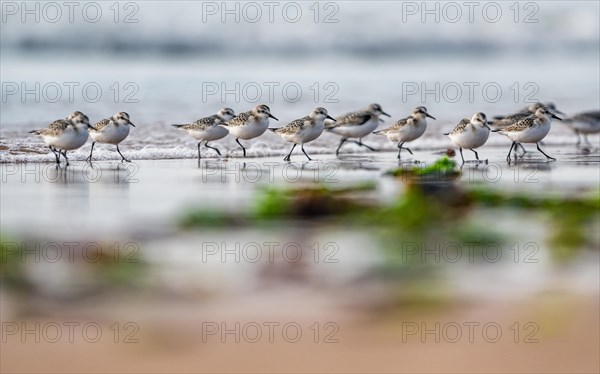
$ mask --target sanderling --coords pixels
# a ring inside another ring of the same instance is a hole
[[[496,128],[509,126],[524,118],[533,114],[540,108],[545,107],[555,114],[565,114],[557,109],[555,104],[551,102],[545,103],[537,102],[523,108],[519,111],[515,113],[509,115],[499,116],[494,116],[495,121],[489,124]]]
[[[542,107],[537,109],[536,113],[521,120],[510,126],[491,131],[498,132],[512,140],[512,144],[507,157],[507,161],[510,162],[510,156],[512,151],[516,144],[523,143],[535,143],[539,152],[540,151],[549,160],[555,160],[555,158],[549,156],[541,150],[538,143],[549,133],[551,126],[551,122],[552,118],[561,119],[554,114],[547,107]]]
[[[294,144],[288,155],[282,160],[289,161],[292,153],[296,145],[300,144],[302,151],[309,160],[312,160],[304,150],[303,145],[318,138],[322,133],[324,129],[324,123],[325,119],[336,120],[328,114],[327,110],[321,107],[319,107],[312,111],[310,115],[293,121],[281,128],[270,128],[270,130],[279,135],[285,140]]]
[[[354,142],[360,146],[363,146],[373,151],[376,150],[362,143],[362,138],[371,133],[377,128],[380,122],[379,115],[385,115],[389,117],[391,116],[384,112],[379,104],[374,103],[362,110],[345,114],[336,118],[336,122],[326,124],[325,129],[336,134],[342,136],[340,143],[336,151],[336,155],[339,155],[339,151],[342,145],[350,138],[357,138],[360,140]]]
[[[129,114],[125,112],[119,112],[107,119],[103,119],[90,128],[90,136],[93,141],[90,154],[86,160],[87,161],[91,162],[94,146],[96,142],[116,145],[117,151],[122,158],[121,161],[132,162],[123,156],[119,149],[119,143],[123,141],[129,134],[131,126],[135,127],[134,123],[131,123]]]
[[[425,132],[427,125],[426,117],[434,119],[434,117],[427,113],[427,109],[423,106],[415,108],[411,115],[398,121],[393,125],[385,129],[374,132],[374,134],[385,135],[392,142],[397,143],[398,150],[398,160],[401,156],[401,150],[406,149],[412,156],[412,152],[408,147],[403,147],[404,143],[412,141],[420,137]]]
[[[69,163],[67,156],[67,151],[77,149],[84,145],[88,138],[88,128],[90,128],[89,119],[86,115],[81,112],[77,111],[71,114],[65,119],[60,119],[53,122],[47,127],[39,130],[29,131],[34,134],[40,135],[48,146],[50,150],[54,153],[57,164],[60,164],[60,155],[64,155],[67,167]]]
[[[449,136],[452,142],[459,148],[463,165],[465,162],[463,155],[462,148],[468,149],[475,153],[477,161],[479,161],[478,153],[474,149],[484,145],[489,136],[490,129],[487,123],[487,119],[485,113],[478,112],[473,115],[471,119],[465,118],[450,132],[443,134]]]
[[[567,118],[562,121],[567,124],[577,134],[578,140],[576,145],[580,145],[582,135],[586,144],[591,144],[587,138],[587,134],[600,133],[600,111],[596,110],[597,111],[589,111],[580,113],[568,118]]]
[[[535,103],[523,108],[518,112],[509,115],[503,116],[494,116],[494,121],[488,123],[491,127],[495,129],[499,129],[504,128],[510,126],[527,117],[533,114],[540,108],[545,108],[549,109],[552,113],[564,114],[556,108],[555,104],[551,102],[545,104],[538,102]],[[527,152],[525,148],[518,142],[514,147],[520,147],[522,151],[522,155],[525,155]]]
[[[246,149],[239,141],[239,139],[247,140],[252,139],[261,135],[267,130],[269,123],[269,118],[279,120],[270,113],[270,108],[266,105],[262,104],[257,106],[251,110],[239,114],[223,124],[229,131],[233,135],[236,137],[236,141],[243,151],[243,157],[246,157]]]
[[[197,145],[198,153],[198,159],[201,158],[200,146],[203,141],[205,142],[204,146],[217,152],[218,156],[222,156],[218,148],[207,145],[209,142],[221,139],[228,135],[229,131],[224,127],[220,125],[230,120],[235,117],[234,109],[229,108],[222,108],[216,114],[202,118],[190,124],[175,124],[171,126],[184,130],[192,137],[199,141]]]

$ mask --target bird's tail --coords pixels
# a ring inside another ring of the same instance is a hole
[[[374,131],[373,134],[378,135],[385,135],[385,130],[377,130],[379,131]]]
[[[499,129],[494,129],[490,131],[492,132],[499,132],[503,130],[502,128],[497,128]]]
[[[442,134],[445,135],[447,135],[445,136],[450,135],[450,132]]]
[[[31,130],[33,131],[29,131],[29,133],[37,135],[40,135],[40,130]]]
[[[277,128],[268,128],[268,130],[270,130],[271,132],[275,132],[279,129]]]
[[[186,125],[184,124],[173,124],[170,126],[172,126],[176,128],[180,128]]]

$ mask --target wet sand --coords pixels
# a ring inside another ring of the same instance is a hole
[[[67,169],[39,163],[2,164],[2,233],[40,241],[136,242],[146,271],[116,284],[89,262],[50,261],[46,256],[24,268],[34,290],[25,292],[3,282],[0,304],[3,325],[2,372],[243,372],[494,372],[598,372],[600,325],[598,321],[600,259],[595,236],[591,245],[566,263],[555,262],[544,239],[551,229],[537,214],[478,212],[470,219],[508,234],[511,241],[539,243],[539,255],[533,263],[509,260],[479,264],[442,260],[442,271],[426,282],[426,293],[440,294],[433,304],[395,296],[413,287],[410,279],[379,282],[372,270],[386,260],[371,232],[332,224],[322,226],[294,221],[259,227],[215,227],[182,232],[177,223],[185,209],[204,208],[236,215],[251,210],[258,193],[269,186],[290,187],[320,183],[334,188],[372,182],[375,188],[355,194],[354,198],[382,204],[392,201],[407,188],[402,179],[383,175],[399,165],[393,152],[317,156],[317,161],[307,162],[298,154],[288,164],[276,158],[181,160],[140,160],[130,164],[103,161],[90,165],[76,161]],[[549,164],[532,151],[530,159],[509,165],[504,160],[506,149],[491,147],[479,151],[488,164],[465,163],[456,184],[467,186],[481,183],[495,190],[565,197],[597,194],[600,178],[599,153],[583,154],[574,148],[550,147],[544,149],[559,160]],[[199,243],[223,243],[231,250],[236,243],[299,242],[303,251],[302,261],[262,258],[257,262],[210,256]],[[103,333],[97,342],[77,328],[71,342],[64,323],[92,324]],[[313,243],[319,243],[322,256],[329,253],[322,243],[337,243],[336,261],[314,260]],[[441,154],[421,150],[402,162],[430,164]],[[53,343],[55,325],[62,326],[62,337]],[[287,324],[294,325],[285,335],[279,328]],[[267,324],[277,327],[271,341]],[[24,329],[37,329],[40,340]],[[261,328],[261,339],[255,339],[256,325]],[[468,325],[477,327],[470,339]]]

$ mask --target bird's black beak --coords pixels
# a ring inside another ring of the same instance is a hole
[[[391,118],[391,117],[392,116],[387,113],[383,111],[381,111],[381,114],[387,116]]]
[[[436,118],[431,115],[427,113],[425,113],[426,117],[432,118],[432,119],[436,120]]]
[[[561,121],[563,120],[554,114],[551,114],[551,117],[559,120]]]
[[[268,116],[269,117],[274,119],[278,121],[279,121],[276,117],[269,113]]]
[[[335,122],[337,121],[332,117],[329,115],[327,115],[326,118],[331,120]]]
[[[134,127],[136,127],[132,122],[128,121],[128,124]]]

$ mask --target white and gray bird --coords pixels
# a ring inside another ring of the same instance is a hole
[[[474,152],[477,161],[479,161],[478,153],[474,150],[485,144],[489,137],[490,129],[487,122],[487,118],[484,113],[478,112],[473,115],[471,119],[465,118],[460,121],[451,132],[443,134],[449,136],[454,145],[459,146],[459,149],[463,165],[465,161],[463,155],[462,149],[465,148]]]
[[[60,158],[61,154],[65,158],[67,167],[69,164],[66,151],[78,149],[85,144],[89,136],[88,129],[91,128],[88,117],[80,111],[72,112],[66,119],[60,119],[53,122],[45,128],[38,130],[30,131],[30,133],[41,136],[44,141],[49,147],[55,157],[57,164],[60,164]]]
[[[129,114],[125,112],[119,112],[109,118],[101,120],[90,128],[90,136],[93,141],[90,153],[86,160],[91,162],[93,153],[94,146],[97,142],[99,143],[116,145],[117,151],[122,158],[121,162],[132,162],[123,156],[119,149],[119,145],[129,134],[130,130],[130,126],[136,127],[130,120]]]
[[[512,114],[501,116],[494,116],[494,121],[491,122],[490,125],[495,128],[499,128],[509,126],[524,118],[533,114],[540,108],[544,107],[548,109],[555,114],[565,114],[557,109],[555,104],[551,102],[545,103],[537,102],[523,108],[517,112]]]
[[[206,148],[212,149],[217,152],[218,155],[221,156],[219,149],[208,145],[209,142],[221,139],[228,135],[228,129],[222,126],[225,122],[230,120],[235,117],[235,113],[233,109],[229,108],[221,108],[216,114],[202,118],[190,124],[173,124],[172,126],[186,131],[190,136],[199,141],[197,145],[199,160],[201,157],[200,147],[203,141]]]
[[[379,104],[373,103],[366,108],[361,110],[345,114],[336,118],[336,121],[325,125],[325,129],[328,131],[341,136],[342,138],[339,145],[336,150],[336,155],[339,155],[339,151],[342,145],[350,138],[358,138],[358,141],[353,141],[360,146],[363,146],[374,151],[375,149],[362,143],[362,138],[373,132],[380,125],[380,116],[383,115],[390,117],[389,113],[384,112],[382,108]]]
[[[263,134],[268,129],[269,123],[269,118],[278,119],[270,113],[270,109],[267,105],[261,104],[249,111],[241,113],[222,125],[227,128],[232,135],[236,137],[236,141],[243,151],[243,157],[246,157],[246,149],[239,141],[239,139],[248,140],[255,138]]]
[[[513,141],[506,160],[510,162],[511,153],[516,144],[527,143],[535,143],[538,151],[542,153],[549,160],[555,160],[555,158],[549,156],[540,149],[539,142],[550,132],[552,118],[561,119],[545,107],[540,107],[534,114],[520,120],[512,125],[500,129],[492,130],[508,137],[508,138]]]
[[[324,129],[324,123],[325,119],[336,121],[333,117],[330,116],[325,108],[319,107],[312,111],[310,115],[294,120],[284,127],[278,128],[270,128],[271,131],[280,136],[285,140],[294,144],[288,155],[284,159],[284,161],[289,161],[292,153],[296,145],[300,144],[302,151],[309,160],[313,160],[308,155],[304,149],[304,144],[312,141],[318,138],[322,133]]]
[[[412,141],[423,135],[427,127],[427,117],[431,118],[435,120],[435,118],[428,113],[426,107],[420,106],[413,110],[410,116],[401,119],[391,126],[382,130],[373,133],[379,135],[384,135],[392,142],[397,143],[398,151],[398,159],[400,159],[402,149],[406,149],[412,156],[412,152],[408,147],[403,147],[404,143]]]
[[[600,132],[600,110],[595,110],[593,111],[588,111],[579,113],[568,118],[563,119],[563,123],[570,127],[576,134],[578,138],[576,145],[581,145],[581,137],[583,137],[585,143],[591,145],[587,137],[588,134],[594,134]]]

